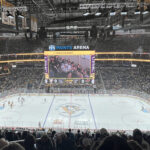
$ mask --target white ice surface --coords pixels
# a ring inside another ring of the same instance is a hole
[[[51,128],[59,128],[66,129],[64,128],[85,129],[99,129],[103,127],[107,129],[114,130],[132,130],[136,128],[143,130],[150,130],[150,104],[147,103],[142,99],[136,97],[121,95],[111,95],[113,96],[105,95],[73,95],[69,94],[61,95],[43,95],[38,96],[34,95],[26,96],[22,96],[26,101],[22,104],[18,100],[19,95],[14,96],[10,96],[0,100],[0,127],[38,127],[40,122],[42,127]],[[8,101],[13,102],[13,106],[12,108],[8,105]],[[5,102],[5,108],[2,107]]]

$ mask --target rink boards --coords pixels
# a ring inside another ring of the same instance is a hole
[[[138,97],[131,96],[127,95],[105,95],[93,94],[89,95],[77,94],[33,94],[16,94],[0,99],[0,127],[23,127],[36,128],[40,126],[46,128],[68,129],[69,128],[76,129],[80,128],[81,129],[89,129],[94,130],[99,129],[104,127],[109,130],[132,130],[136,128],[143,130],[150,130],[150,107],[149,103],[145,100]],[[19,99],[23,99],[22,98],[26,100],[22,103]],[[12,108],[7,102],[13,103]]]

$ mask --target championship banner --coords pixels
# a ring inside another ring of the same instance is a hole
[[[10,12],[13,16],[13,18],[9,18],[7,15],[7,12],[2,12],[2,23],[5,24],[9,25],[16,26],[15,16],[15,12]]]
[[[9,25],[16,26],[15,16],[15,12],[14,11],[10,12],[12,11],[9,12],[13,15],[13,18],[9,18],[7,15],[7,11],[2,11],[2,23],[5,24]],[[14,7],[14,5],[4,0],[1,0],[1,6],[5,8],[10,7]]]
[[[35,16],[31,15],[31,31],[36,32],[37,32],[37,18]]]
[[[12,15],[15,17],[11,18],[7,17],[9,18],[9,25],[16,26],[16,23],[15,12],[12,12]]]
[[[9,25],[10,20],[8,16],[7,17],[7,12],[2,12],[2,23],[5,24]]]
[[[27,23],[26,16],[27,15],[23,14],[24,18],[22,18],[22,29],[26,29],[27,27]]]

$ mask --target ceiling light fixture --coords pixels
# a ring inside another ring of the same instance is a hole
[[[83,14],[83,16],[87,16],[91,14],[91,8],[90,8],[86,11],[87,12]]]

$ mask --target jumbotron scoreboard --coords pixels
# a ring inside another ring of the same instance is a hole
[[[45,66],[45,83],[48,84],[94,84],[95,74],[95,51],[46,51],[44,52]]]

